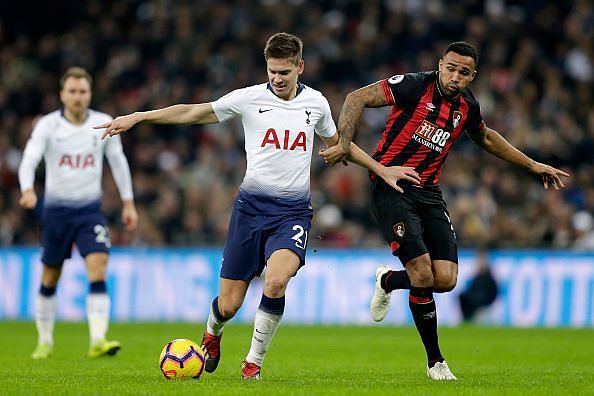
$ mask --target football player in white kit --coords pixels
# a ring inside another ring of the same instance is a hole
[[[119,342],[105,340],[109,322],[110,302],[106,286],[106,271],[110,241],[106,220],[100,209],[103,156],[107,157],[123,203],[122,220],[128,230],[136,228],[138,216],[134,205],[130,170],[119,139],[101,140],[101,133],[93,129],[93,125],[111,120],[111,116],[90,109],[92,78],[86,70],[73,66],[62,76],[60,96],[64,108],[41,117],[35,126],[25,149],[18,173],[22,196],[19,202],[22,207],[30,209],[36,207],[38,199],[33,187],[36,168],[43,157],[45,161],[45,195],[41,222],[42,260],[43,265],[40,289],[36,299],[35,318],[38,335],[38,344],[32,355],[32,359],[46,359],[53,353],[53,331],[57,307],[56,289],[64,260],[71,257],[72,244],[76,244],[85,261],[88,279],[90,284],[86,304],[90,336],[90,344],[87,356],[92,357],[115,354],[121,347]]]
[[[260,379],[260,372],[265,355],[284,312],[286,288],[290,279],[305,262],[306,244],[312,216],[310,201],[310,172],[314,134],[318,134],[329,147],[339,142],[327,100],[321,93],[299,82],[298,78],[304,69],[301,39],[288,33],[277,33],[268,40],[264,52],[267,66],[268,82],[234,91],[211,103],[176,105],[161,109],[130,114],[98,126],[105,129],[103,137],[118,135],[140,122],[172,124],[218,123],[239,115],[242,119],[247,157],[247,169],[231,216],[220,275],[220,293],[212,302],[202,345],[207,354],[205,371],[212,372],[216,369],[221,355],[220,345],[224,324],[234,316],[243,303],[250,281],[261,274],[265,266],[264,289],[255,320],[251,348],[242,364],[242,379]],[[418,175],[410,168],[385,168],[354,145],[349,160],[378,172],[393,188],[400,189],[395,183],[401,178],[418,184]]]

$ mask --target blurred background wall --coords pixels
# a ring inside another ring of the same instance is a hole
[[[519,252],[496,252],[489,254],[490,268],[497,280],[499,292],[494,304],[478,311],[473,320],[485,325],[532,327],[594,327],[594,253],[567,253],[531,250]],[[112,298],[111,315],[116,321],[171,321],[202,322],[207,319],[209,303],[218,290],[221,249],[121,248],[112,252],[108,277],[109,291]],[[391,260],[390,252],[385,249],[324,249],[309,255],[307,264],[291,282],[286,294],[287,304],[283,320],[288,323],[369,325],[374,323],[369,314],[369,302],[374,286],[375,267]],[[0,319],[29,320],[33,318],[35,296],[39,286],[39,253],[37,249],[22,248],[0,250]],[[81,321],[85,318],[85,299],[88,287],[82,259],[76,256],[65,266],[58,292],[59,303],[58,316],[60,320]],[[458,285],[452,292],[434,295],[439,308],[438,317],[440,325],[450,326],[460,324],[463,320],[459,302],[460,293],[466,290],[477,270],[474,253],[464,250],[460,256],[460,269]],[[407,308],[408,292],[395,291],[392,298],[392,310],[382,323],[390,325],[413,325]],[[251,323],[261,298],[261,280],[257,278],[234,322]]]

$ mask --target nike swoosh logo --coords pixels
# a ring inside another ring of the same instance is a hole
[[[255,329],[256,333],[263,334],[263,335],[267,335],[269,333],[266,333],[262,332],[257,329]]]
[[[274,110],[272,109],[264,109],[264,111],[261,107],[258,111],[260,112],[258,113],[262,113],[270,111]]]

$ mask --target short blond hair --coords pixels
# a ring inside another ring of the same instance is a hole
[[[78,78],[83,78],[88,81],[90,86],[92,86],[93,79],[89,72],[85,69],[81,67],[69,67],[63,75],[60,80],[60,88],[63,88],[67,79],[71,77]]]

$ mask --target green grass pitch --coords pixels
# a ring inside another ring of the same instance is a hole
[[[189,338],[199,342],[203,324],[111,324],[110,337],[121,341],[124,347],[118,356],[92,360],[84,357],[87,346],[87,329],[84,323],[56,323],[54,357],[45,361],[34,361],[29,358],[37,338],[34,323],[0,322],[0,395],[162,395],[185,394],[208,395],[380,395],[395,394],[418,395],[475,395],[480,394],[503,395],[577,395],[594,394],[594,331],[590,329],[515,329],[466,326],[440,329],[441,348],[459,381],[446,383],[429,381],[425,375],[425,355],[414,327],[293,326],[281,324],[262,370],[263,381],[246,383],[240,379],[240,365],[249,348],[252,326],[230,325],[226,328],[222,348],[222,360],[216,373],[203,375],[199,380],[167,381],[158,369],[158,357],[164,344],[172,338]]]

